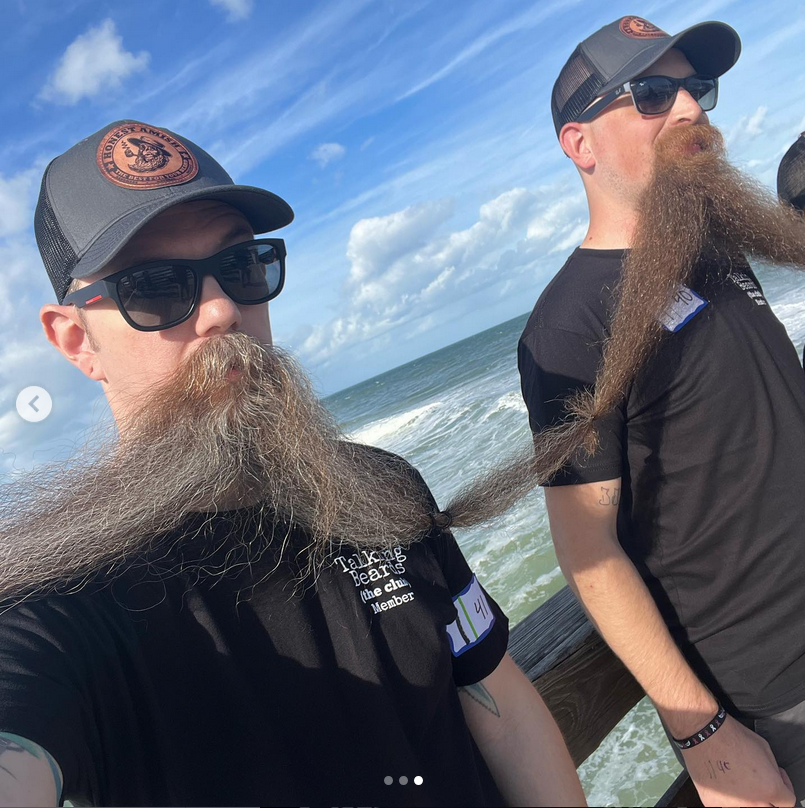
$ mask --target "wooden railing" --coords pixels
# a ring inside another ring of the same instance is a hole
[[[510,654],[540,693],[559,725],[577,768],[595,750],[614,727],[644,695],[644,691],[618,658],[614,655],[588,620],[582,608],[569,588],[565,587],[511,629],[508,649]],[[658,802],[657,806],[701,806],[697,791],[684,771]]]

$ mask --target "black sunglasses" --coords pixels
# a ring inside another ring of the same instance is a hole
[[[592,104],[576,118],[576,122],[587,122],[591,120],[605,108],[626,93],[630,93],[636,109],[641,115],[658,115],[667,112],[673,105],[680,87],[684,88],[699,104],[703,111],[710,111],[716,106],[718,94],[718,78],[698,74],[682,79],[660,75],[643,77],[632,80],[614,89]]]
[[[201,260],[175,259],[148,262],[119,271],[65,296],[62,304],[85,307],[103,299],[113,299],[128,324],[139,331],[157,331],[175,326],[191,317],[198,305],[204,276],[212,275],[227,295],[237,304],[254,305],[269,301],[279,294],[284,284],[286,250],[284,240],[267,238],[248,241],[228,247],[214,255]]]

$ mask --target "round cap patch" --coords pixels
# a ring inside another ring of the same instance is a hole
[[[97,151],[97,164],[106,179],[119,186],[132,189],[150,189],[182,184],[194,178],[198,171],[198,164],[194,155],[176,138],[157,128],[136,122],[127,122],[112,129],[102,138]]]
[[[628,16],[621,19],[620,24],[620,31],[629,37],[641,39],[656,38],[660,38],[669,36],[668,34],[643,18],[632,16]]]

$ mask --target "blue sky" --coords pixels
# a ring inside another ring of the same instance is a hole
[[[772,186],[781,155],[805,127],[805,7],[801,0],[674,0],[643,3],[534,0],[357,0],[283,3],[265,0],[148,0],[127,4],[79,0],[2,0],[7,33],[2,43],[4,125],[0,130],[0,327],[0,472],[79,432],[104,412],[100,386],[85,379],[46,342],[37,316],[41,304],[56,301],[33,240],[32,217],[42,171],[50,159],[112,120],[132,118],[168,128],[208,149],[239,182],[266,187],[288,199],[297,216],[282,233],[289,247],[286,290],[270,307],[275,341],[297,352],[323,394],[333,392],[529,310],[547,282],[583,235],[586,217],[578,176],[556,145],[549,109],[550,89],[562,64],[581,38],[624,14],[640,14],[671,33],[708,18],[729,22],[742,36],[743,52],[738,64],[722,79],[719,104],[710,117],[726,134],[733,159]],[[30,384],[46,387],[55,402],[51,416],[36,425],[21,420],[13,406],[19,391]]]

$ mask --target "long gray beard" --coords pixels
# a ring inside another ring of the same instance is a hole
[[[422,484],[402,460],[345,440],[330,413],[320,404],[303,372],[291,357],[239,332],[208,339],[170,379],[154,387],[143,404],[118,421],[119,440],[112,434],[113,427],[95,427],[84,447],[66,462],[15,474],[0,489],[0,601],[75,589],[99,574],[115,576],[171,540],[192,514],[245,508],[254,522],[287,526],[275,540],[287,541],[292,531],[305,537],[306,573],[313,573],[342,544],[364,549],[382,549],[418,540],[430,529],[433,506]],[[233,366],[242,372],[235,380],[226,377]],[[257,541],[265,541],[266,531],[256,530]]]

